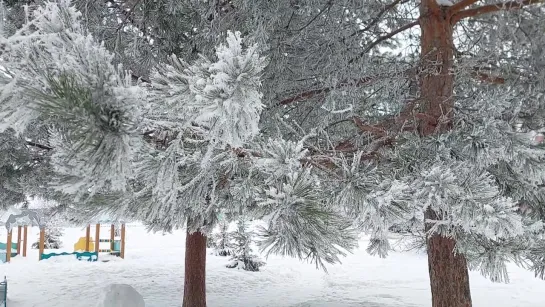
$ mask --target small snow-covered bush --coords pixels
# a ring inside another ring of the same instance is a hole
[[[214,254],[218,256],[230,256],[232,253],[232,234],[228,232],[229,224],[227,221],[221,221],[219,227],[219,232],[214,234],[210,237],[208,242],[210,247],[214,249]]]
[[[233,246],[232,252],[231,263],[226,266],[229,268],[235,268],[242,269],[248,271],[259,271],[259,268],[265,265],[265,262],[261,261],[259,257],[253,253],[250,245],[251,243],[253,233],[248,230],[248,225],[244,218],[241,218],[237,223],[237,229],[232,233],[233,241],[234,241]]]

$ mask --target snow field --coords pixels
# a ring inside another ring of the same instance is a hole
[[[365,252],[366,240],[362,239],[360,248],[343,260],[343,265],[328,266],[329,274],[316,270],[314,265],[302,262],[295,259],[270,256],[261,272],[251,272],[225,268],[229,258],[207,254],[207,284],[208,306],[213,307],[333,307],[424,307],[431,306],[426,255],[414,253],[392,253],[386,260],[370,256]],[[108,257],[109,262],[80,262],[69,256],[38,261],[37,250],[29,249],[28,258],[15,257],[10,264],[0,264],[0,277],[6,275],[9,283],[8,307],[56,307],[60,306],[81,307],[94,307],[101,296],[105,286],[111,283],[132,285],[143,297],[147,307],[169,307],[181,305],[181,293],[183,284],[184,242],[185,232],[181,230],[166,235],[149,233],[141,225],[127,225],[126,260]],[[532,273],[515,266],[509,266],[511,284],[495,284],[482,277],[476,272],[471,272],[471,289],[475,307],[544,307],[543,293],[545,289],[545,282],[533,277]],[[86,231],[81,228],[66,228],[63,237],[64,251],[71,252],[73,245]],[[37,239],[38,228],[31,228],[29,234],[29,245]],[[5,243],[5,229],[0,235],[0,241]],[[101,231],[105,236],[108,232],[105,226]],[[98,259],[106,259],[101,255]]]

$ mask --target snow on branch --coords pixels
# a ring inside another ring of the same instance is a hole
[[[461,1],[456,3],[452,5],[449,9],[449,11],[454,12],[456,12],[464,9],[479,1],[480,0],[463,0]]]
[[[451,23],[455,23],[465,18],[473,17],[481,15],[501,11],[516,10],[530,5],[539,4],[545,3],[545,0],[525,0],[523,1],[512,1],[494,4],[482,6],[457,12],[452,16]]]

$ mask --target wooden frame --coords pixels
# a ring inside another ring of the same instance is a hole
[[[90,251],[90,225],[87,225],[86,232],[86,242],[85,251],[88,252]]]
[[[39,260],[41,260],[44,252],[44,248],[45,244],[44,245],[45,237],[45,228],[41,227],[40,228],[39,245]]]
[[[6,252],[6,262],[8,262],[9,263],[11,259],[12,235],[12,229],[10,229],[7,235]]]
[[[95,240],[94,251],[98,253],[101,252],[106,252],[109,250],[104,249],[100,250],[100,231],[101,223],[96,223],[95,226]],[[125,225],[123,222],[121,225],[121,232],[119,256],[120,258],[124,259],[125,255],[125,242],[126,230]],[[112,252],[114,251],[115,243],[115,225],[111,223],[110,228],[110,240],[109,238],[110,247],[109,251]],[[88,225],[86,231],[86,251],[89,251],[90,233],[90,225]],[[109,240],[105,240],[106,243]]]
[[[115,231],[115,225],[113,224],[111,224],[110,231],[110,250],[114,250]]]
[[[27,256],[27,246],[28,230],[28,226],[26,225],[24,225],[23,230],[24,231],[23,236],[24,243],[23,244],[23,252],[22,256],[25,257]]]
[[[124,259],[125,253],[125,223],[121,224],[121,245],[120,256],[123,260]]]
[[[19,225],[17,228],[17,255],[20,255],[21,253],[21,238],[22,232],[21,234],[22,226]]]
[[[95,251],[98,255],[99,250],[100,240],[100,224],[97,223],[95,226],[95,243],[94,248],[95,246]]]

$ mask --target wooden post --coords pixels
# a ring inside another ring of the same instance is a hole
[[[42,260],[42,256],[44,252],[45,240],[45,227],[40,227],[39,244],[39,260]]]
[[[115,232],[115,225],[113,224],[111,225],[110,240],[110,250],[113,251],[114,249]]]
[[[100,233],[100,225],[98,222],[95,226],[95,252],[98,253],[99,251]]]
[[[21,234],[22,226],[19,225],[18,227],[17,240],[17,255],[20,255],[21,253],[21,238],[22,232]]]
[[[87,225],[86,232],[86,240],[85,251],[88,252],[89,252],[90,248],[90,225]]]
[[[27,230],[28,232],[28,227],[29,226],[25,225],[23,231],[24,231],[23,236],[23,257],[26,257],[27,255],[27,239],[28,235]]]
[[[121,224],[121,245],[120,256],[123,260],[124,259],[125,253],[125,223]]]
[[[12,239],[12,229],[10,229],[7,236],[6,256],[6,262],[8,262],[9,263],[11,259]]]

